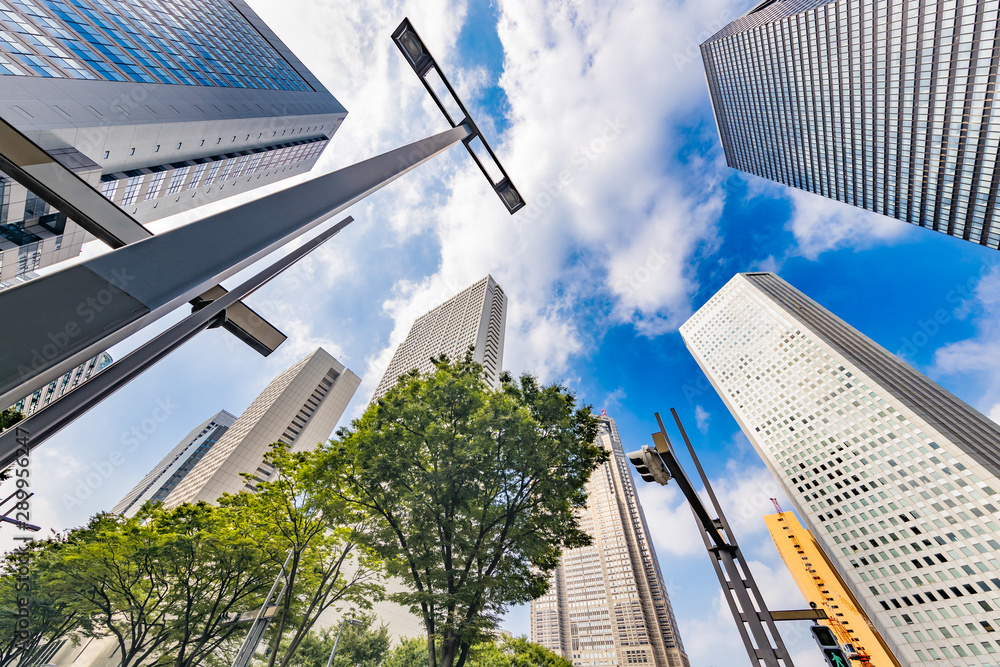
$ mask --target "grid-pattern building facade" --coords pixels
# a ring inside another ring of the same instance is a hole
[[[1000,117],[994,104],[1000,49],[997,0],[766,0],[702,44],[701,50],[721,141],[731,167],[996,249],[1000,243],[1000,223],[996,206],[1000,180],[996,154],[1000,145]]]
[[[102,352],[53,381],[17,402],[12,407],[23,413],[27,417],[78,386],[103,370],[112,363],[112,358],[107,352]]]
[[[146,502],[162,502],[216,443],[236,420],[235,416],[223,410],[204,422],[189,433],[112,509],[113,513],[133,517]]]
[[[507,298],[492,276],[488,275],[416,320],[402,344],[397,348],[374,394],[372,401],[378,400],[395,385],[399,377],[413,369],[425,372],[433,371],[431,358],[444,354],[453,360],[463,357],[470,346],[474,346],[473,359],[482,365],[486,379],[492,386],[497,386],[502,368]]]
[[[842,645],[849,647],[849,651],[865,656],[870,667],[900,667],[878,634],[871,628],[871,623],[835,570],[810,532],[803,528],[792,512],[779,512],[764,517],[768,530],[781,557],[805,600],[826,612],[828,618],[817,623],[831,627]]]
[[[360,383],[360,378],[320,347],[314,352],[277,376],[228,429],[164,500],[165,507],[173,507],[186,502],[215,502],[222,494],[256,489],[255,483],[244,480],[240,475],[246,473],[253,475],[255,481],[268,481],[275,469],[263,461],[271,443],[284,442],[292,452],[315,448],[330,436]]]
[[[1000,657],[1000,482],[999,427],[772,273],[738,274],[680,328],[684,341],[806,524],[894,655],[904,665],[995,665]]]
[[[142,223],[257,188],[310,170],[346,116],[346,110],[242,0],[0,0],[0,115]],[[0,173],[0,282],[77,255],[86,236],[82,228]]]
[[[656,556],[649,539],[649,531],[633,484],[629,465],[614,421],[605,415],[601,419],[597,440],[612,456],[595,472],[587,484],[588,503],[581,516],[581,528],[593,537],[592,546],[566,550],[557,569],[553,574],[548,592],[531,603],[531,640],[558,653],[580,667],[647,665],[658,667],[688,667],[689,662],[679,635],[676,622]]]

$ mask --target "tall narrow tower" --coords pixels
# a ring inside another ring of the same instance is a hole
[[[615,422],[603,413],[597,440],[612,456],[594,473],[587,485],[588,502],[581,518],[581,527],[593,537],[592,546],[566,550],[550,582],[549,592],[531,603],[531,640],[558,653],[580,667],[647,665],[655,667],[688,667],[689,662],[677,630],[677,625],[649,534],[644,515],[633,485],[628,460],[624,453]]]
[[[470,346],[474,346],[473,359],[482,365],[488,382],[494,386],[498,385],[503,358],[507,299],[503,291],[490,274],[417,319],[402,344],[397,348],[371,400],[377,400],[396,384],[399,377],[412,369],[427,372],[433,369],[430,358],[443,354],[454,360],[463,356]]]
[[[722,145],[730,167],[996,249],[1000,243],[1000,170],[997,165],[1000,118],[996,113],[997,55],[1000,44],[997,9],[991,2],[962,0],[765,0],[700,46]]]
[[[687,346],[793,504],[795,509],[898,661],[908,665],[942,664],[938,660],[960,660],[948,664],[993,664],[1000,651],[1000,524],[1000,455],[1000,427],[772,273],[737,274],[679,329]]]

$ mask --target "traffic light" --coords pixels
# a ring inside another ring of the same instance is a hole
[[[640,451],[629,452],[628,457],[636,469],[642,479],[647,482],[656,482],[662,485],[666,485],[671,478],[671,474],[667,469],[656,450],[655,450],[645,444]]]
[[[850,667],[850,663],[848,658],[841,648],[839,643],[832,630],[828,627],[820,625],[812,625],[810,629],[815,640],[821,649],[825,659],[829,667]]]

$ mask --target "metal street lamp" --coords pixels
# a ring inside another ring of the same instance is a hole
[[[525,202],[515,187],[483,135],[426,46],[407,17],[392,34],[392,38],[452,127],[467,126],[471,132],[470,136],[462,140],[467,149],[508,210],[512,214],[525,206]],[[455,104],[462,114],[462,118],[454,118],[439,93],[428,81],[429,76],[439,77],[449,100]]]
[[[106,211],[106,203],[95,201],[93,190],[59,183],[53,158],[47,155],[25,162],[21,174],[52,186],[35,193],[57,208],[72,200],[93,224],[90,232],[118,249],[0,292],[0,312],[23,315],[0,318],[0,404],[8,405],[190,301],[198,306],[220,298],[218,284],[314,228],[457,143],[462,141],[511,214],[524,206],[524,201],[407,18],[393,35],[397,44],[451,124],[451,129],[372,158],[175,229],[147,238],[135,221]],[[284,338],[233,298],[218,321],[248,342],[268,340],[272,349]],[[61,413],[49,423],[69,424],[117,388],[91,396],[86,407],[62,403],[80,388],[47,407]],[[440,77],[464,118],[453,119],[425,78],[431,72]],[[30,450],[45,440],[22,427],[17,431]],[[167,352],[175,347],[178,339],[157,338]],[[18,448],[15,442],[7,452],[6,442],[0,445],[0,460]],[[251,333],[240,321],[257,322],[259,330]],[[190,329],[171,329],[175,336],[190,335]],[[9,142],[0,142],[0,153],[10,153]],[[16,151],[8,157],[17,162]]]
[[[360,620],[348,617],[344,619],[340,626],[334,645],[327,663],[325,667],[331,667],[335,656],[344,627],[349,623],[354,626],[361,627],[364,625]]]

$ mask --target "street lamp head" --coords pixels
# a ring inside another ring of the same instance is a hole
[[[407,19],[397,28],[392,37],[417,74],[422,76],[432,64],[432,57]]]
[[[349,623],[354,626],[359,627],[363,627],[364,623],[360,620],[352,618],[348,618],[345,622]]]
[[[392,39],[413,69],[430,95],[452,127],[465,126],[470,133],[463,141],[467,149],[502,201],[510,214],[524,207],[526,202],[513,185],[499,161],[466,108],[455,92],[444,73],[407,17],[392,33]],[[432,87],[430,80],[436,82]]]
[[[497,192],[510,213],[512,214],[521,208],[525,206],[525,202],[517,190],[510,181],[509,178],[505,178],[498,184],[494,186],[495,191]]]

